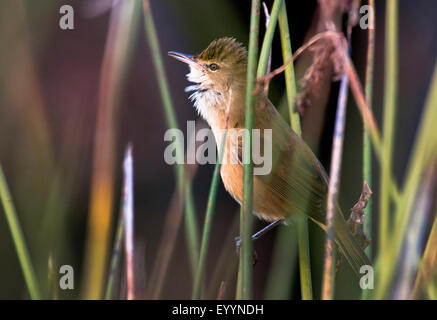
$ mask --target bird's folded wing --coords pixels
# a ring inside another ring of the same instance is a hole
[[[272,143],[272,169],[270,174],[266,175],[258,175],[254,176],[254,180],[265,186],[267,192],[271,192],[279,198],[283,200],[283,210],[298,211],[296,212],[287,212],[286,215],[297,213],[306,214],[319,223],[324,224],[325,220],[325,210],[328,178],[325,170],[307,145],[289,126],[271,104],[269,100],[265,99],[265,108],[256,110],[261,113],[255,117],[255,128],[260,128],[261,144],[261,150],[264,150],[264,143]],[[265,132],[264,129],[272,129],[272,139],[270,141],[264,137]],[[241,162],[242,156],[242,147],[239,143],[239,159]]]

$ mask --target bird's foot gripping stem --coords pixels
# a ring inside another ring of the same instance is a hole
[[[281,223],[282,223],[282,220],[275,220],[265,227],[259,231],[252,235],[252,240],[254,241],[258,239],[263,235]],[[239,236],[235,238],[236,251],[237,257],[239,254],[239,250],[241,246],[242,242],[242,238]],[[257,261],[257,254],[255,250],[253,252],[253,259],[254,263],[253,264],[255,265]]]
[[[236,254],[237,256],[238,257],[240,253],[240,248],[242,244],[242,240],[240,236],[239,236],[235,237]],[[258,260],[257,257],[258,257],[255,249],[253,249],[253,265],[255,266]],[[252,240],[255,240],[254,237],[255,236],[252,236]]]

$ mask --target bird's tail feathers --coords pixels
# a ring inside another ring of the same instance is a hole
[[[341,252],[344,256],[353,269],[357,276],[360,276],[360,270],[363,265],[367,265],[371,266],[371,263],[369,259],[350,231],[345,221],[342,217],[338,217],[335,221],[335,235],[336,241],[340,248]]]

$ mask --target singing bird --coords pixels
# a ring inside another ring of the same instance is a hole
[[[289,126],[262,91],[256,94],[254,129],[260,129],[262,143],[268,143],[262,140],[264,129],[271,129],[272,137],[272,170],[267,175],[254,175],[253,180],[254,185],[253,210],[255,215],[266,221],[284,221],[290,216],[304,214],[326,231],[326,202],[328,187],[328,177],[323,167],[308,146]],[[247,76],[247,49],[233,38],[226,37],[214,40],[200,54],[190,55],[177,52],[169,52],[170,56],[188,64],[190,71],[186,78],[195,85],[188,86],[185,91],[193,91],[190,97],[199,114],[205,119],[211,128],[218,146],[222,145],[222,133],[226,125],[228,115],[228,129],[245,129],[245,100]],[[237,142],[228,135],[226,141],[224,159],[237,158],[238,162],[226,161],[221,165],[221,177],[227,191],[241,204],[243,200],[243,170],[242,143]],[[341,211],[337,205],[334,222],[335,226],[335,239],[342,253],[358,275],[361,265],[371,265],[370,261],[349,230]]]

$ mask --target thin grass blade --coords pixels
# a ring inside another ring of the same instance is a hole
[[[12,237],[22,270],[27,288],[31,299],[36,300],[41,299],[41,296],[33,265],[32,264],[28,250],[16,212],[3,170],[0,164],[0,199],[3,206],[7,222],[12,235]]]

